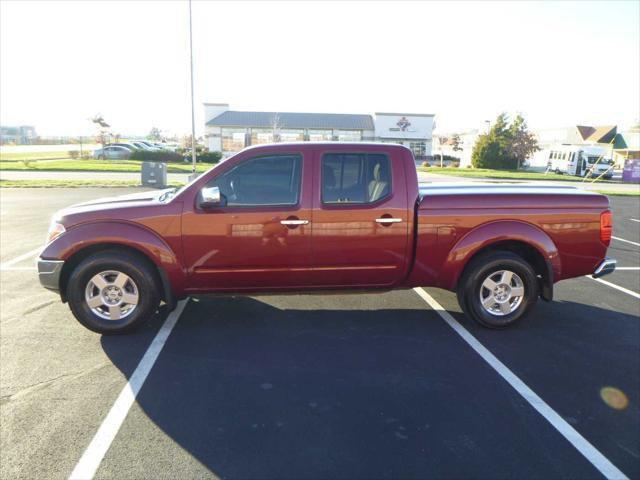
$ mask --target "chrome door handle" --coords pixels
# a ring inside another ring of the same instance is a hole
[[[402,219],[400,218],[386,218],[382,217],[384,218],[377,218],[375,221],[382,224],[385,223],[398,223],[402,222]]]
[[[306,225],[310,222],[307,220],[282,220],[279,222],[283,225]]]

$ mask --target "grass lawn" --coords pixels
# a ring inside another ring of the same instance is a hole
[[[535,172],[504,170],[480,169],[445,167],[418,167],[418,170],[423,172],[460,177],[479,178],[511,179],[518,180],[572,181],[577,182],[582,182],[583,178],[569,175],[560,175],[553,173],[546,174]],[[608,180],[600,179],[597,183],[619,183]],[[589,182],[588,178],[585,182]]]
[[[24,160],[36,160],[59,159],[65,159],[69,158],[68,152],[64,151],[40,152],[5,152],[0,150],[0,161],[5,162],[18,162]]]
[[[131,160],[100,160],[96,159],[80,160],[67,159],[59,160],[52,160],[32,161],[24,159],[19,161],[13,160],[0,160],[0,170],[25,171],[91,171],[114,172],[141,172],[141,161]],[[191,172],[191,164],[187,163],[170,163],[167,169],[167,173],[187,173]],[[210,164],[196,164],[196,172],[203,172],[208,170],[214,165]]]
[[[120,180],[48,180],[44,179],[38,180],[8,180],[0,179],[0,188],[68,188],[91,187],[134,187],[141,186],[140,182],[136,181]],[[172,187],[179,187],[185,184],[178,182],[172,182],[167,186]]]
[[[593,190],[599,193],[608,196],[631,196],[640,197],[640,189],[636,191],[617,191],[603,190],[597,189],[599,190]]]

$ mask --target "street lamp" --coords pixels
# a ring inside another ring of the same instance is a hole
[[[192,147],[192,172],[191,179],[195,178],[196,174],[196,151],[195,128],[194,96],[194,80],[193,57],[192,21],[192,1],[190,0],[188,1],[189,8],[189,35],[190,57],[190,68],[191,90],[191,123],[192,139],[191,143]]]

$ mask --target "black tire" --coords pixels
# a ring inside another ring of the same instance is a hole
[[[79,263],[71,273],[66,291],[69,305],[72,312],[78,321],[87,328],[95,332],[107,335],[129,333],[153,317],[159,305],[159,284],[154,266],[147,260],[131,253],[111,249],[96,253]],[[117,320],[105,319],[96,314],[88,304],[85,295],[89,283],[94,276],[104,271],[111,271],[122,272],[132,280],[138,298],[138,302],[133,310],[123,318]]]
[[[479,256],[471,261],[465,270],[458,284],[457,293],[458,302],[464,313],[484,327],[495,329],[507,328],[528,315],[539,297],[539,283],[535,272],[531,265],[521,257],[509,251],[496,251]],[[485,294],[488,300],[492,292],[482,287],[485,280],[493,278],[501,271],[511,272],[515,275],[509,284],[509,288],[523,288],[524,292],[519,301],[515,299],[504,308],[514,308],[510,313],[497,312],[502,304],[495,303],[492,307],[486,308],[482,305],[481,296]]]

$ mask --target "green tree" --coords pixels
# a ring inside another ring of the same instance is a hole
[[[528,130],[526,122],[522,116],[518,114],[510,126],[509,131],[510,142],[508,148],[509,155],[515,159],[516,163],[516,169],[520,168],[528,158],[536,152],[540,150],[536,137],[530,132]]]
[[[488,133],[479,136],[472,151],[472,165],[476,168],[507,169],[518,169],[530,155],[539,149],[536,138],[528,131],[525,119],[519,114],[511,124],[506,114],[502,113],[497,118]]]

